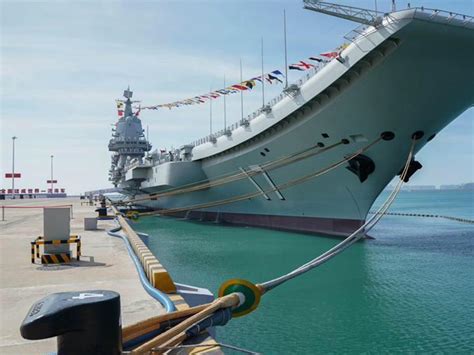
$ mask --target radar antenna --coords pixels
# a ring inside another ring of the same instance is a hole
[[[123,96],[128,99],[131,99],[133,95],[133,93],[134,92],[130,91],[130,87],[128,85],[128,87],[124,92]]]
[[[341,5],[323,1],[315,0],[303,0],[304,8],[310,10],[337,17],[356,22],[368,25],[375,26],[381,23],[383,18],[384,13],[377,11],[366,9],[345,5]]]

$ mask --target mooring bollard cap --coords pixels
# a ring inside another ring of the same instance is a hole
[[[64,334],[70,332],[74,332],[84,330],[93,322],[108,320],[114,322],[120,322],[120,295],[116,292],[104,290],[93,290],[91,291],[65,292],[52,294],[38,301],[31,307],[20,328],[21,335],[26,339],[34,340],[52,337]]]

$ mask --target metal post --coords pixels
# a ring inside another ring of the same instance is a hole
[[[2,221],[5,221],[5,206],[2,206]]]
[[[76,240],[76,257],[77,261],[80,261],[81,253],[81,242],[80,240]]]
[[[53,160],[54,156],[52,155],[50,156],[51,160],[51,193],[52,195],[54,191],[53,188]]]
[[[35,259],[35,242],[31,242],[31,263],[33,263],[34,265]]]
[[[149,127],[147,124],[146,129],[146,137],[147,145],[147,149],[149,149]],[[146,155],[147,158],[149,155],[149,150],[147,150]]]
[[[70,219],[74,219],[73,214],[73,206],[71,203],[70,208]]]
[[[15,141],[17,138],[18,137],[14,136],[12,138],[12,199],[15,199],[15,187],[14,183],[15,179]]]

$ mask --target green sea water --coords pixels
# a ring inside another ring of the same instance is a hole
[[[387,216],[370,232],[375,239],[358,243],[331,261],[297,279],[284,284],[264,296],[258,309],[245,317],[233,319],[227,326],[218,328],[218,341],[268,354],[361,353],[474,353],[474,226],[440,219]],[[337,243],[336,239],[246,227],[236,227],[159,217],[147,217],[139,220],[134,226],[137,231],[148,233],[147,244],[171,274],[175,281],[207,288],[216,293],[221,283],[230,278],[244,278],[256,283],[268,280],[285,273],[325,251]],[[474,194],[470,191],[429,191],[425,192],[402,192],[390,211],[442,214],[474,219]]]

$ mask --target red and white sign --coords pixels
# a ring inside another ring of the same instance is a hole
[[[21,173],[5,173],[5,178],[21,178]]]

